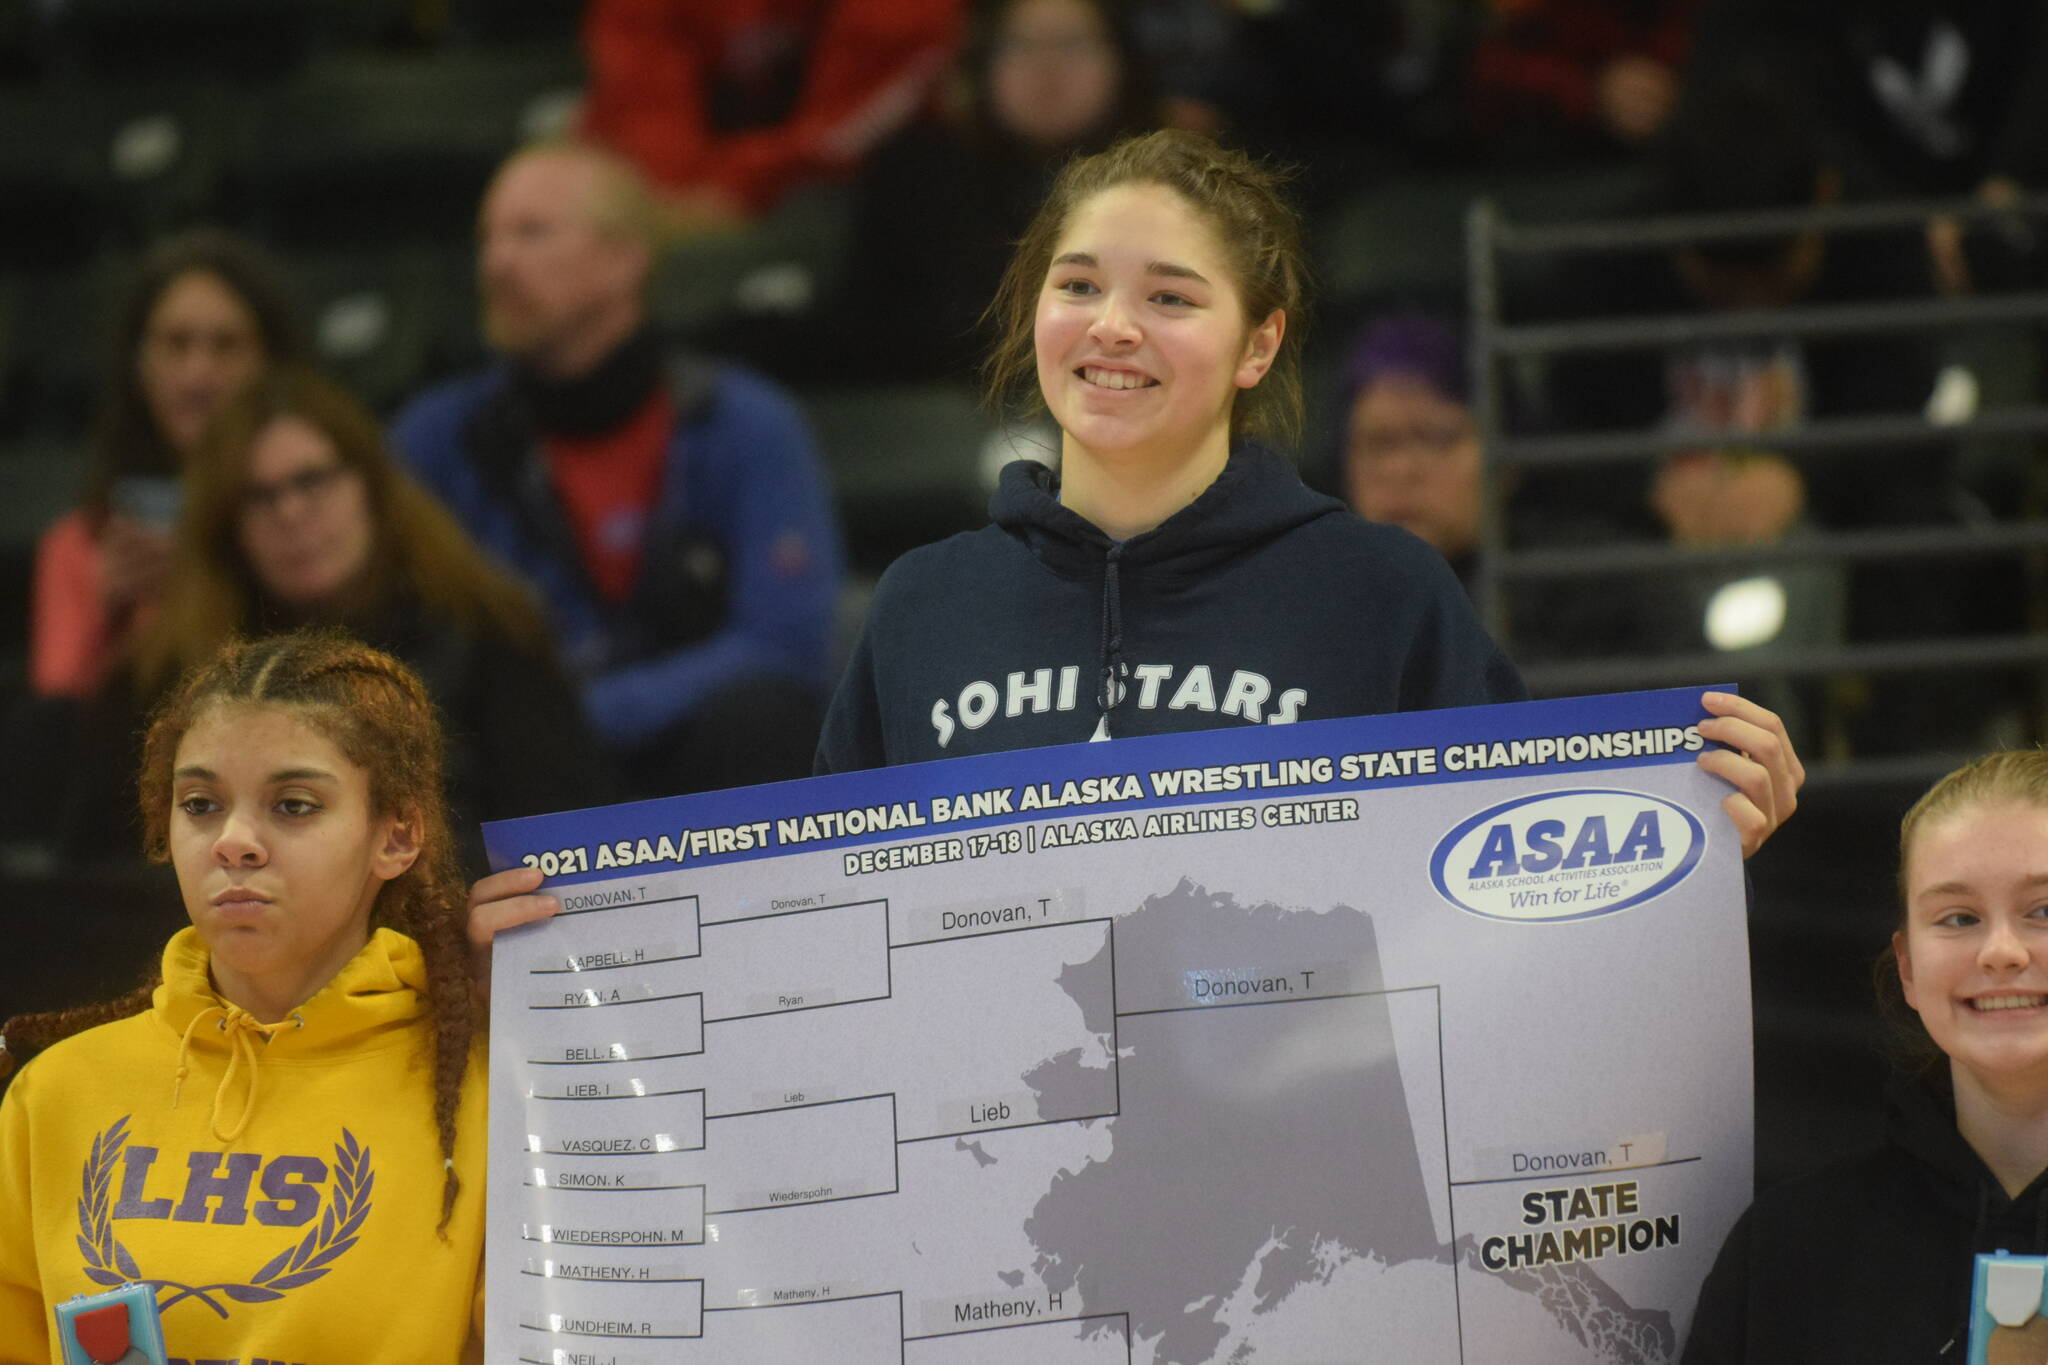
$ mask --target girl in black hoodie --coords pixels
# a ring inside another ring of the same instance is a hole
[[[1510,662],[1484,632],[1443,559],[1410,534],[1355,518],[1338,501],[1310,492],[1275,448],[1299,434],[1305,262],[1294,214],[1272,169],[1195,134],[1163,130],[1068,162],[1015,250],[989,314],[999,335],[985,370],[994,399],[1019,414],[1046,412],[1060,430],[1057,457],[1008,465],[991,506],[994,525],[905,555],[881,579],[860,641],[825,722],[816,765],[822,773],[1092,739],[1520,700],[1526,694]],[[1789,814],[1802,773],[1775,715],[1744,700],[1711,693],[1702,733],[1751,754],[1717,750],[1700,761],[1738,786],[1730,808],[1748,851]]]
[[[1945,776],[1906,814],[1901,829],[1901,914],[1881,986],[1918,1020],[1912,1027],[1925,1064],[1895,1080],[1887,1096],[1887,1143],[1762,1195],[1734,1228],[1705,1284],[1683,1358],[1685,1365],[1777,1362],[1930,1365],[1966,1360],[1973,1254],[1993,1250],[2048,1254],[2048,750],[1995,753]]]

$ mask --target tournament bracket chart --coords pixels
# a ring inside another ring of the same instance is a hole
[[[1092,1047],[1087,1017],[1047,974],[1039,996],[1017,992],[1019,946],[995,934],[1040,933],[1046,963],[1095,960],[1107,946],[1111,922],[1088,916],[1079,890],[913,911],[882,900],[833,901],[829,889],[772,898],[754,913],[709,919],[699,896],[681,889],[685,874],[667,873],[583,885],[568,891],[548,937],[558,947],[527,958],[520,1009],[543,1019],[519,1063],[525,1097],[523,1275],[538,1285],[520,1316],[523,1359],[593,1361],[677,1358],[653,1346],[749,1335],[739,1324],[707,1328],[707,1316],[811,1303],[827,1309],[778,1323],[770,1336],[788,1350],[792,1328],[830,1359],[901,1360],[905,1336],[945,1336],[956,1324],[1073,1322],[1059,1294],[959,1300],[932,1314],[942,1332],[906,1332],[902,1291],[848,1294],[844,1283],[727,1284],[706,1295],[708,1271],[688,1258],[736,1219],[900,1193],[904,1148],[1014,1129],[1108,1117],[1119,1109],[1114,1065],[1052,1103],[1017,1086],[1017,1074],[1048,1046]],[[987,1018],[976,1002],[998,997],[1019,1049],[925,1047],[935,1020]],[[785,1059],[786,1081],[764,1085],[762,1055]],[[1100,976],[1099,1014],[1114,1016],[1113,972]],[[1110,1358],[1039,1345],[1043,1359]],[[647,938],[636,931],[656,913],[663,932]],[[563,1337],[605,1348],[564,1350]],[[843,1015],[859,1010],[858,1042]],[[786,1066],[807,1057],[808,1077]]]
[[[1407,1361],[1669,1359],[1711,1250],[1747,1196],[1747,1111],[1698,1078],[1747,1070],[1741,921],[1739,865],[1725,855],[1694,876],[1720,792],[1691,766],[1683,697],[1649,695],[1087,746],[513,822],[493,854],[605,871],[555,883],[564,914],[500,938],[495,961],[492,1135],[493,1181],[488,1306],[493,1357],[589,1365],[659,1360],[893,1362],[938,1365],[1339,1358],[1368,1331]],[[867,802],[876,838],[845,836],[849,792]]]

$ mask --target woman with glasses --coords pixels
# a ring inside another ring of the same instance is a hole
[[[106,381],[91,437],[83,456],[81,497],[37,539],[29,598],[26,685],[17,693],[0,689],[0,772],[38,772],[67,764],[81,713],[96,708],[155,614],[167,589],[183,478],[210,418],[238,388],[273,364],[297,362],[309,351],[288,284],[276,263],[254,243],[216,229],[200,228],[165,239],[141,260],[110,315]],[[48,845],[57,834],[57,813],[44,790],[18,782],[0,792],[0,844],[31,848]]]
[[[280,367],[236,396],[212,424],[187,475],[171,584],[153,626],[138,644],[129,676],[128,704],[147,703],[231,638],[315,625],[340,626],[418,671],[443,714],[449,740],[448,781],[459,842],[472,865],[481,865],[477,821],[601,803],[610,793],[578,702],[552,652],[541,615],[522,587],[487,559],[443,509],[392,462],[376,420],[335,383],[302,367]],[[95,824],[93,810],[74,810],[67,824],[74,837]],[[100,848],[132,846],[124,831],[101,826]],[[132,804],[116,800],[89,803],[122,811]],[[130,727],[110,726],[117,739]],[[120,771],[118,754],[105,770]]]
[[[1478,427],[1466,398],[1465,360],[1458,337],[1449,326],[1429,317],[1392,318],[1375,324],[1360,337],[1347,360],[1345,386],[1350,396],[1342,418],[1341,474],[1345,493],[1353,508],[1367,519],[1401,526],[1431,545],[1469,586],[1479,543],[1483,492],[1483,465]]]

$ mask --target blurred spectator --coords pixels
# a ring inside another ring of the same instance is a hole
[[[1119,135],[1158,126],[1153,89],[1117,0],[994,0],[978,9],[960,71],[957,105],[946,118],[919,121],[878,149],[857,182],[842,285],[816,316],[745,342],[762,365],[798,382],[890,381],[969,377],[983,350],[975,332],[1015,241],[1029,222],[1060,164],[1072,153],[1099,150]]]
[[[1232,0],[1231,60],[1238,73],[1238,94],[1228,109],[1233,128],[1249,147],[1293,161],[1304,169],[1297,193],[1311,214],[1334,196],[1357,189],[1358,177],[1383,172],[1388,162],[1416,154],[1432,168],[1439,161],[1439,144],[1454,130],[1448,115],[1462,93],[1459,67],[1471,27],[1458,4],[1421,0]]]
[[[1124,0],[1107,8],[1118,21],[1128,23],[1144,62],[1156,73],[1162,104],[1162,123],[1215,136],[1221,134],[1227,121],[1226,108],[1240,101],[1244,79],[1237,44],[1238,11],[1229,0]]]
[[[218,416],[189,472],[173,576],[155,623],[138,644],[133,666],[80,729],[61,843],[72,858],[132,855],[139,849],[127,784],[142,718],[181,673],[211,657],[225,640],[313,625],[334,625],[404,660],[423,678],[441,713],[448,746],[446,775],[456,834],[473,872],[484,870],[478,822],[602,803],[612,794],[574,689],[556,662],[540,612],[521,585],[489,562],[449,515],[392,462],[375,419],[336,384],[308,370],[284,366],[245,388]]]
[[[1300,170],[1292,192],[1310,214],[1417,153],[1436,163],[1450,141],[1464,132],[1462,60],[1471,38],[1470,0],[1122,0],[1108,7],[1130,25],[1160,94],[1159,123],[1229,139]]]
[[[1656,535],[1693,547],[1787,545],[1814,530],[1832,533],[1960,523],[1964,513],[1951,445],[1937,438],[1794,456],[1774,448],[1773,433],[1834,418],[1887,416],[1917,421],[1932,399],[1942,358],[1929,331],[1902,326],[1897,332],[1803,337],[1787,334],[1692,340],[1633,354],[1575,355],[1553,367],[1554,418],[1566,430],[1637,426],[1700,438],[1698,445],[1661,460],[1641,496]],[[1588,314],[1762,313],[1802,305],[1924,297],[1931,290],[1918,233],[1802,231],[1705,240],[1653,256],[1591,258],[1576,278],[1573,301]],[[2017,628],[2015,600],[1982,565],[1939,560],[1839,562],[1791,555],[1744,570],[1756,586],[1752,624],[1722,638],[1790,645],[1872,644]],[[1689,214],[1825,205],[1839,198],[1846,178],[1799,100],[1754,69],[1693,83],[1662,150],[1665,177],[1655,208]],[[2001,703],[1997,685],[1896,676],[1869,683],[1844,675],[1803,685],[1801,702],[1774,695],[1765,701],[1787,715],[1802,709],[1827,728],[1826,749],[1867,754],[1985,742],[1977,727]],[[1618,521],[1627,515],[1628,482],[1609,478],[1606,504]],[[1736,573],[1700,573],[1698,582],[1730,584]]]
[[[633,159],[656,186],[677,228],[735,225],[766,211],[792,186],[807,179],[841,176],[924,106],[958,36],[959,0],[588,0],[582,34],[590,75],[583,131]]]
[[[1404,527],[1439,551],[1470,591],[1478,588],[1487,479],[1481,436],[1469,399],[1469,373],[1462,340],[1453,324],[1428,315],[1412,315],[1371,322],[1356,337],[1344,365],[1340,466],[1345,495],[1360,516]],[[1520,663],[1687,647],[1684,614],[1674,596],[1655,583],[1580,579],[1508,588],[1506,600],[1512,632],[1504,642]],[[1596,544],[1614,539],[1615,529],[1589,510],[1560,500],[1546,506],[1530,506],[1514,482],[1495,470],[1504,539],[1520,548]]]
[[[631,165],[606,150],[565,144],[535,148],[511,157],[490,185],[480,215],[478,273],[486,338],[504,359],[489,369],[426,391],[408,406],[393,426],[394,443],[478,542],[529,577],[545,601],[561,653],[581,683],[587,713],[638,797],[807,775],[821,711],[842,560],[838,530],[810,434],[790,397],[753,373],[693,356],[668,354],[647,324],[643,293],[653,261],[652,207]]]
[[[182,477],[209,419],[236,389],[269,363],[302,359],[307,347],[281,273],[254,245],[225,233],[203,228],[166,241],[147,256],[116,317],[108,391],[96,431],[82,504],[48,528],[38,545],[32,599],[30,683],[39,696],[78,698],[92,694],[154,608],[166,586]]]
[[[1508,156],[1579,155],[1646,147],[1666,128],[1677,104],[1687,49],[1701,0],[1491,0],[1491,23],[1478,44],[1473,63],[1473,113],[1481,137]]]
[[[1365,518],[1402,526],[1436,548],[1470,589],[1481,534],[1483,462],[1479,431],[1466,399],[1467,381],[1462,350],[1451,327],[1426,317],[1391,319],[1368,327],[1351,352],[1344,381],[1351,396],[1344,426],[1344,483],[1349,502]]]
[[[1662,528],[1691,543],[1754,543],[1776,539],[1807,507],[1821,524],[1837,528],[1924,517],[1938,504],[1945,471],[1924,449],[1800,465],[1768,452],[1768,432],[1825,418],[1920,411],[1933,386],[1937,357],[1926,336],[1913,334],[1801,338],[1765,334],[1620,354],[1576,353],[1552,366],[1556,424],[1572,430],[1629,427],[1695,432],[1704,439],[1701,452],[1666,461],[1646,497]],[[1586,258],[1567,278],[1565,310],[1576,315],[1735,313],[1926,294],[1927,286],[1909,238],[1873,233],[1830,235],[1813,230],[1703,240],[1666,251]],[[1759,79],[1695,86],[1659,150],[1659,184],[1644,209],[1652,213],[1725,214],[1825,205],[1840,199],[1843,178],[1798,103]]]
[[[1762,62],[1784,98],[1800,100],[1803,116],[1821,127],[1850,197],[1955,195],[1971,192],[1989,177],[2040,185],[2048,168],[2048,12],[2032,0],[1812,0],[1793,6],[1770,0],[1710,0],[1699,25],[1698,77],[1708,81]]]
[[[1503,580],[1495,583],[1506,628],[1502,642],[1519,664],[1572,663],[1617,656],[1648,658],[1710,649],[1738,652],[1839,640],[1843,601],[1838,577],[1795,562]],[[1440,551],[1471,590],[1480,587],[1486,470],[1479,431],[1468,402],[1463,345],[1450,325],[1427,317],[1396,318],[1369,325],[1349,352],[1344,387],[1349,395],[1342,457],[1346,488],[1355,511],[1406,528]],[[1690,545],[1776,542],[1792,532],[1800,508],[1796,495],[1782,519],[1772,520],[1768,532],[1737,524],[1748,503],[1767,502],[1768,520],[1787,510],[1768,500],[1779,489],[1769,478],[1754,479],[1743,458],[1716,452],[1702,457],[1708,477],[1658,483],[1657,509],[1663,524],[1652,535],[1663,544]],[[1622,521],[1601,500],[1572,496],[1576,481],[1528,484],[1495,470],[1501,542],[1520,550],[1591,548],[1628,538]],[[1774,679],[1750,684],[1802,737],[1813,727],[1813,689],[1782,685]]]
[[[2048,185],[2048,11],[2035,0],[1816,0],[1791,6],[1770,0],[1712,0],[1701,20],[1696,76],[1709,81],[1754,64],[1767,64],[1769,82],[1802,104],[1801,115],[1820,130],[1850,198],[1948,197],[1975,194],[1994,204],[2008,203],[2026,188]],[[2033,234],[2020,225],[1987,223],[1967,235],[1951,220],[1936,220],[1928,240],[1936,281],[1952,293],[1985,283],[1986,274],[2010,282],[2037,252]]]

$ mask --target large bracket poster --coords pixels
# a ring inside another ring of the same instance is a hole
[[[1752,1188],[1751,1042],[1742,875],[1723,784],[1697,769],[1699,692],[1686,690],[1228,730],[1007,753],[498,823],[485,829],[493,866],[539,865],[563,912],[497,939],[493,974],[487,1311],[489,1359],[559,1365],[1030,1365],[1674,1361],[1703,1275]]]

